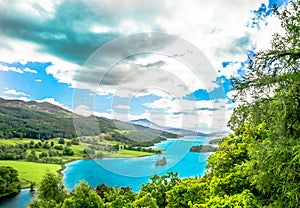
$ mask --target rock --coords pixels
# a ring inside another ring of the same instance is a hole
[[[165,157],[164,157],[160,160],[156,161],[155,166],[162,166],[166,165],[167,162]]]
[[[209,152],[214,152],[216,151],[216,147],[214,147],[210,145],[201,145],[197,146],[193,146],[190,148],[190,152],[198,152],[202,153]]]

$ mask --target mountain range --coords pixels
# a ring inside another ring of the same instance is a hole
[[[105,133],[114,132],[113,135],[117,135],[115,139],[119,139],[121,138],[126,141],[132,141],[136,144],[145,142],[148,146],[165,138],[175,138],[183,136],[208,136],[213,135],[179,128],[165,127],[160,126],[146,119],[142,119],[125,122],[101,117],[93,116],[86,117],[76,114],[61,107],[47,102],[28,101],[28,102],[20,100],[7,100],[0,97],[0,138],[22,138],[49,139],[58,137],[71,138],[79,136],[93,136]]]
[[[15,100],[7,100],[0,97],[0,138],[22,138],[45,139],[49,139],[58,137],[69,138],[73,138],[79,136],[93,136],[105,133],[109,133],[113,136],[115,140],[121,140],[126,143],[133,143],[136,145],[141,145],[150,146],[157,142],[166,138],[176,138],[179,136],[173,133],[157,129],[153,129],[145,126],[94,116],[84,117],[55,105],[47,102],[43,102]]]
[[[131,120],[130,123],[147,127],[154,129],[155,129],[168,132],[182,136],[214,136],[221,135],[228,132],[219,132],[207,133],[199,132],[191,130],[181,128],[177,128],[165,126],[161,126],[156,124],[157,123],[152,122],[147,119],[138,119],[136,120]]]

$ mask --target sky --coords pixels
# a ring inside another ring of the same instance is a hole
[[[283,33],[279,22],[272,13],[272,6],[283,7],[287,5],[287,0],[256,0],[252,1],[238,0],[193,0],[189,1],[179,0],[109,0],[49,0],[37,1],[33,0],[15,1],[0,0],[0,97],[8,99],[35,100],[39,102],[49,102],[85,116],[94,115],[125,121],[145,118],[160,125],[197,130],[203,132],[217,132],[228,131],[226,124],[237,104],[230,100],[234,91],[230,85],[230,77],[240,77],[244,75],[248,60],[255,52],[269,48],[273,32]]]

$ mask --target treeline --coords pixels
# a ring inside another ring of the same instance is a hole
[[[63,184],[61,176],[57,176],[49,172],[43,179],[37,193],[37,197],[28,205],[32,208],[45,207],[52,207],[73,208],[77,207],[96,208],[121,208],[125,207],[130,208],[147,207],[151,208],[166,207],[169,202],[167,193],[180,181],[177,174],[169,173],[165,176],[161,176],[155,175],[151,178],[151,182],[142,186],[140,193],[136,193],[132,192],[130,187],[126,187],[120,188],[107,186],[103,184],[98,185],[95,189],[89,186],[86,182],[82,181],[78,184],[72,192],[68,193]]]
[[[162,153],[162,150],[158,149],[155,149],[147,147],[147,148],[139,146],[129,146],[125,145],[123,148],[126,150],[131,150],[145,152],[153,153],[158,154]]]
[[[57,145],[52,141],[44,140],[46,141],[40,140],[35,141],[33,140],[27,143],[22,144],[10,145],[0,145],[0,160],[24,160],[32,162],[55,163],[61,163],[62,159],[56,157],[69,156],[74,156],[74,151],[69,147],[72,145],[79,145],[79,140],[75,139],[65,142],[64,138],[60,138]],[[37,154],[37,151],[40,151],[43,150],[41,153]]]

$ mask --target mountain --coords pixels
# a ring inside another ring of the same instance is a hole
[[[19,100],[6,100],[0,97],[0,138],[9,138],[16,137],[20,138],[24,137],[31,138],[43,138],[48,139],[56,137],[66,137],[71,138],[75,137],[75,131],[74,126],[72,120],[72,113],[60,107],[46,102],[40,103],[35,101],[31,101],[27,102]]]
[[[40,103],[35,101],[7,100],[0,97],[0,138],[11,138],[15,137],[20,138],[49,139],[58,137],[73,138],[77,136],[93,136],[105,133],[110,140],[121,141],[127,144],[131,144],[143,146],[150,146],[162,140],[166,137],[171,138],[176,138],[178,135],[168,132],[143,126],[105,118],[93,116],[86,117],[71,113],[72,112],[55,105],[45,102]],[[77,128],[75,130],[74,123]]]
[[[143,126],[155,129],[163,129],[163,127],[156,124],[152,122],[147,119],[140,119],[136,120],[131,120],[130,123]]]
[[[147,127],[155,129],[172,133],[172,134],[176,134],[182,136],[193,136],[197,135],[197,132],[191,130],[181,129],[179,128],[165,127],[158,125],[153,122],[152,122],[147,119],[140,119],[136,120],[131,120],[130,123]]]
[[[152,122],[147,119],[139,119],[135,120],[131,120],[130,123],[147,127],[154,129],[155,129],[168,132],[174,134],[182,136],[215,136],[222,135],[228,132],[221,132],[207,133],[199,132],[191,130],[184,129],[178,128],[169,127],[165,127],[158,125],[153,122]]]
[[[71,117],[73,113],[61,107],[47,102],[43,102],[29,101],[28,102],[20,100],[7,100],[0,97],[0,104],[1,106],[12,107],[19,107],[31,110],[35,110],[43,112],[56,114],[59,115],[67,116]]]

